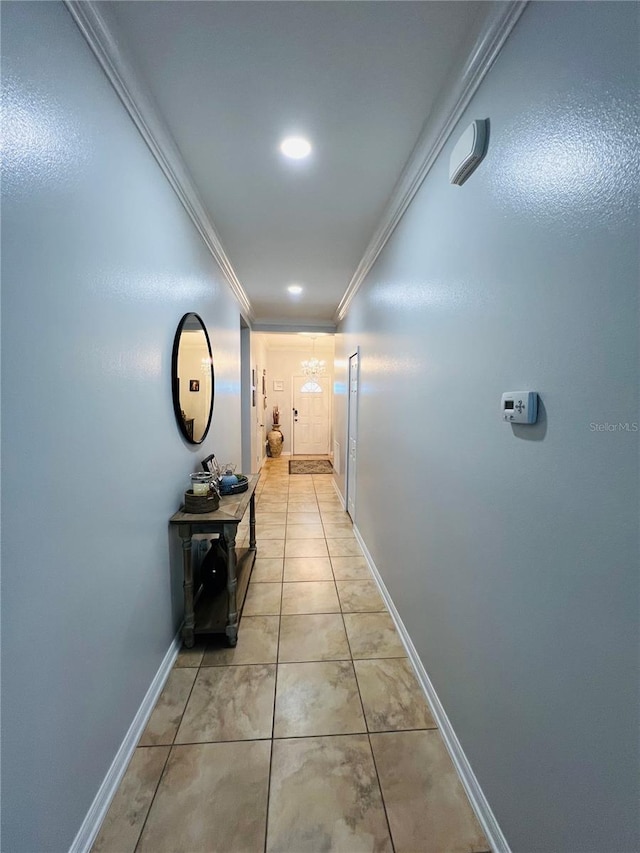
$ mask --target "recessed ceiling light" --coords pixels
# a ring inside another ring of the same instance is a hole
[[[294,159],[302,159],[308,156],[311,152],[311,145],[308,140],[307,140],[302,137],[288,137],[281,142],[280,149],[285,156]]]
[[[288,292],[295,295],[302,293],[303,288],[299,285],[294,284],[287,287]]]

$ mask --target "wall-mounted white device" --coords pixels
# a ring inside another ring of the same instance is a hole
[[[530,424],[535,423],[537,419],[538,397],[537,392],[531,391],[525,391],[523,392],[506,392],[502,395],[501,402],[501,416],[504,421],[509,423]]]
[[[450,168],[449,172],[450,182],[455,185],[462,185],[477,167],[485,155],[487,138],[487,120],[475,120],[464,132],[456,144],[450,156]]]

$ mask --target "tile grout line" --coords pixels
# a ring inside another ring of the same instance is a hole
[[[385,800],[378,770],[371,740],[371,734],[363,700],[357,672],[355,666],[355,659],[353,659],[352,664],[358,692],[363,711],[363,716],[365,721],[366,735],[369,746],[377,782],[379,789],[389,835],[392,850],[395,851],[395,847]],[[345,634],[346,632],[346,622],[345,624]],[[349,643],[348,633],[347,638]]]
[[[283,553],[283,573],[282,577],[280,605],[278,617],[278,633],[276,647],[274,690],[272,712],[272,723],[270,745],[270,753],[269,768],[267,786],[267,794],[264,833],[264,853],[267,853],[270,802],[271,794],[271,787],[275,733],[275,722],[279,664],[279,652],[281,631],[282,611],[282,604],[284,585],[284,551]],[[287,517],[288,513],[285,513],[285,543],[286,539]],[[287,500],[287,510],[288,508],[288,498]]]
[[[345,633],[351,656],[351,661],[354,672],[354,674],[365,723],[366,735],[377,781],[384,812],[392,850],[395,851],[395,847],[383,792],[372,746],[368,722],[356,669],[351,645],[344,618],[344,612],[341,613]]]
[[[407,660],[407,655],[397,655],[382,657],[378,656],[374,657],[365,657],[359,658],[343,657],[313,660],[307,660],[281,661],[286,664],[293,663],[320,662],[323,660],[331,660],[335,661],[346,660]],[[273,661],[264,661],[249,664],[227,663],[205,664],[202,668],[211,669],[222,668],[226,667],[231,668],[235,668],[243,666],[252,666],[269,665]],[[326,614],[322,613],[302,614],[283,614],[289,616],[307,616],[322,615],[341,616],[341,612],[333,612]],[[141,749],[152,748],[155,746],[166,746],[171,744],[155,744],[136,747]],[[266,616],[278,616],[278,614],[263,614]],[[262,618],[262,614],[257,617],[246,617],[249,618]]]
[[[154,803],[161,783],[166,771],[167,766],[173,750],[175,746],[175,739],[177,735],[198,677],[204,657],[204,650],[201,662],[198,666],[195,678],[194,678],[182,712],[180,716],[180,721],[177,726],[170,745],[168,744],[169,750],[156,786],[138,836],[133,853],[137,853],[141,839]],[[159,744],[156,746],[164,746],[167,744]],[[136,745],[136,749],[140,748]],[[175,665],[172,669],[175,669]]]
[[[160,774],[157,782],[146,814],[134,847],[134,853],[137,853],[144,830],[148,821],[148,818],[154,803],[159,788],[166,771],[167,765],[173,749],[173,744],[170,746]]]
[[[338,737],[351,737],[357,735],[382,734],[400,734],[410,732],[438,732],[437,726],[425,727],[399,729],[387,729],[372,731],[364,730],[357,732],[338,732],[331,734],[313,734],[291,735],[271,737],[270,736],[240,739],[191,741],[172,745],[169,749],[185,746],[197,746],[238,743],[271,743],[277,740],[301,740],[313,738]],[[140,747],[140,749],[159,749],[169,745],[158,745],[153,747]],[[338,661],[311,661],[309,663],[330,663]]]
[[[383,792],[374,752],[371,740],[371,733],[365,710],[357,672],[355,666],[356,659],[353,659],[353,664],[357,687],[363,709],[367,731],[367,738],[369,745],[375,773],[379,788],[390,840],[393,849],[395,852],[395,846],[385,799]],[[344,621],[344,610],[342,616],[348,643],[351,651],[351,645]],[[382,658],[360,658],[357,660],[377,660]],[[376,734],[383,733],[391,733],[396,730],[385,731],[379,732],[375,732]],[[384,658],[385,660],[390,658]]]
[[[371,734],[368,730],[367,737],[369,744],[376,776],[377,779],[386,820],[390,839],[393,850],[395,851],[395,845],[389,819],[385,798],[383,792],[374,752],[371,740]]]

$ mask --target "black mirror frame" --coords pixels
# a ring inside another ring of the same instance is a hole
[[[194,312],[187,312],[180,320],[175,334],[172,353],[171,374],[171,379],[173,406],[177,424],[184,439],[190,444],[197,445],[202,444],[208,433],[211,423],[213,414],[215,394],[215,375],[213,361],[213,355],[209,335],[202,318]],[[200,324],[204,332],[210,359],[212,389],[209,416],[202,437],[197,441],[188,435],[182,416],[182,408],[180,404],[178,375],[177,374],[179,346],[181,337],[186,321],[191,317],[195,317]]]

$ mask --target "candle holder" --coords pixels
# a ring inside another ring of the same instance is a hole
[[[213,485],[213,474],[206,472],[190,473],[191,490],[195,496],[207,496]]]

